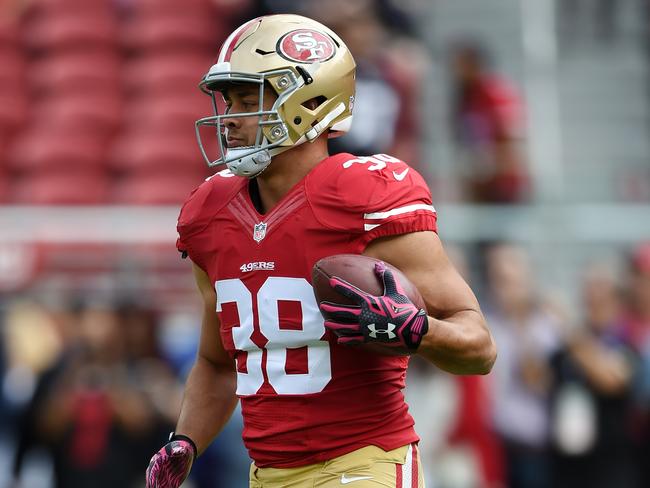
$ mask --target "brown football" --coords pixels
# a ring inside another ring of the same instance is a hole
[[[354,304],[351,300],[335,291],[330,285],[329,281],[331,277],[335,276],[348,282],[367,293],[378,296],[383,294],[383,283],[374,271],[375,263],[380,261],[369,256],[350,254],[340,254],[322,258],[312,267],[312,284],[315,297],[319,304],[324,301],[343,304]],[[426,308],[423,298],[416,287],[400,270],[385,262],[387,268],[391,270],[409,298],[418,308]],[[386,355],[403,355],[410,354],[410,351],[401,348],[384,346],[379,343],[372,343],[354,347],[368,348],[378,353]],[[324,313],[325,319],[330,318]]]

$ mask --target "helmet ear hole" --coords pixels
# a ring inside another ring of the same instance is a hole
[[[314,110],[327,101],[327,98],[324,96],[318,96],[310,99],[302,103],[301,105],[306,108],[310,110]]]
[[[300,116],[296,116],[293,121],[295,125],[300,125],[302,121],[302,118]]]

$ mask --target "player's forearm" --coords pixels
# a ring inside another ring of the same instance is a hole
[[[175,433],[185,435],[191,438],[195,443],[200,454],[205,450],[227,422],[232,414],[237,402],[236,392],[236,374],[231,368],[218,366],[204,359],[199,356],[187,380],[180,414]]]
[[[467,310],[458,312],[442,321],[429,316],[429,330],[423,338],[418,350],[419,354],[443,370],[455,374],[485,374],[489,373],[496,358],[496,348],[483,317],[481,313],[474,310]]]

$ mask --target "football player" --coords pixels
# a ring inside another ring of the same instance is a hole
[[[254,19],[237,28],[223,44],[217,60],[199,85],[211,97],[216,114],[196,121],[200,148],[210,167],[223,168],[194,191],[182,208],[178,223],[178,249],[190,258],[205,308],[197,360],[188,378],[176,431],[151,461],[146,474],[147,488],[177,488],[187,476],[193,463],[228,420],[239,399],[244,420],[243,438],[253,462],[250,472],[250,487],[337,487],[348,484],[356,488],[424,486],[416,432],[402,393],[409,355],[384,355],[349,344],[373,342],[419,354],[447,372],[459,374],[484,374],[490,371],[496,355],[495,346],[474,294],[451,265],[436,233],[436,215],[429,190],[422,177],[405,163],[389,155],[328,154],[327,139],[347,132],[352,121],[355,90],[355,61],[343,41],[325,25],[297,15],[273,15]],[[394,275],[381,263],[374,269],[386,287],[383,296],[370,296],[340,280],[331,281],[338,291],[355,301],[359,306],[321,305],[333,319],[325,322],[310,285],[312,265],[323,257],[343,253],[364,254],[395,265],[419,288],[428,310],[420,310],[406,297]],[[218,154],[210,156],[201,132],[207,127],[217,136]]]

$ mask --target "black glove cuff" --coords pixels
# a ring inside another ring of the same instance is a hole
[[[196,459],[198,455],[198,450],[195,443],[194,442],[190,437],[180,434],[176,434],[175,432],[171,432],[169,436],[169,442],[180,440],[187,441],[191,446],[193,450],[193,460],[197,460]]]

